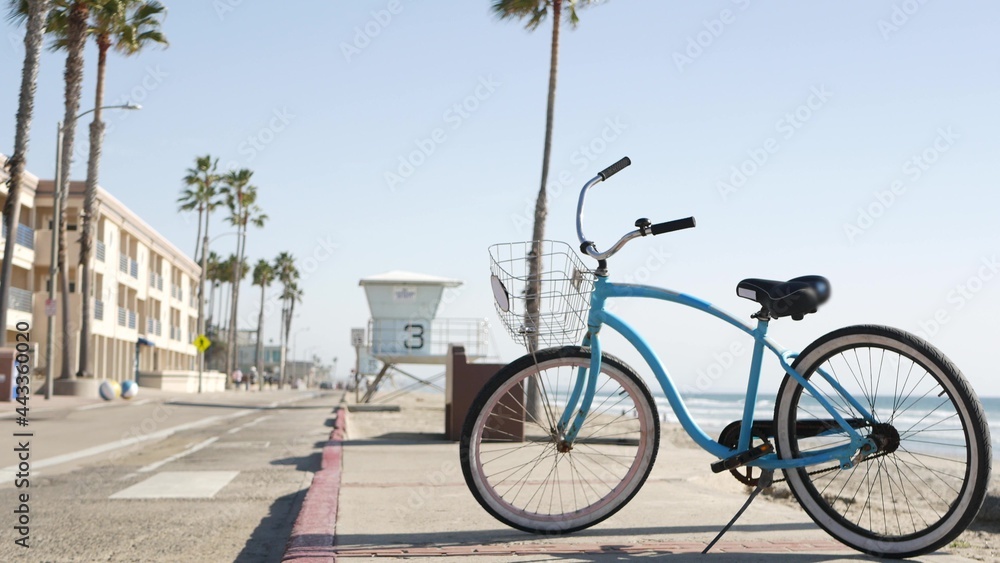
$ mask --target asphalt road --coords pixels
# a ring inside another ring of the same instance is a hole
[[[11,434],[21,430],[12,420],[3,420],[0,436],[0,561],[13,563],[23,561],[280,561],[291,527],[320,458],[321,447],[329,435],[333,409],[341,396],[298,391],[259,393],[233,393],[169,402],[115,403],[107,408],[70,409],[40,413],[30,421],[30,487],[15,489],[18,439]],[[17,545],[19,494],[29,493],[29,549]]]

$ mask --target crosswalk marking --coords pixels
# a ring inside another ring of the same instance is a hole
[[[161,472],[147,479],[111,495],[110,499],[153,499],[176,498],[212,498],[238,475],[240,471],[180,471],[176,472]]]

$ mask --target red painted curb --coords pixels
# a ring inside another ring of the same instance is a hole
[[[282,561],[334,563],[337,555],[330,549],[334,546],[336,538],[336,522],[342,476],[343,441],[345,437],[347,409],[341,405],[336,411],[334,427],[329,439],[322,452],[321,469],[315,473],[291,532]]]

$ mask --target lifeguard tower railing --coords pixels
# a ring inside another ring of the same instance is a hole
[[[386,363],[445,364],[447,356],[449,344],[464,345],[468,359],[484,359],[488,354],[489,330],[488,320],[482,319],[442,318],[438,319],[388,318],[369,319],[366,343],[371,355]]]

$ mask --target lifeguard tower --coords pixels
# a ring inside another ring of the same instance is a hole
[[[428,385],[433,384],[397,368],[403,364],[447,364],[449,344],[464,345],[468,359],[480,359],[487,356],[488,324],[485,319],[437,318],[437,312],[442,301],[449,304],[457,295],[456,289],[464,283],[459,280],[402,271],[392,271],[361,279],[359,284],[365,291],[371,314],[365,337],[358,348],[358,375],[371,375],[376,365],[381,363],[381,367],[361,402],[369,402],[388,373],[394,371]]]

